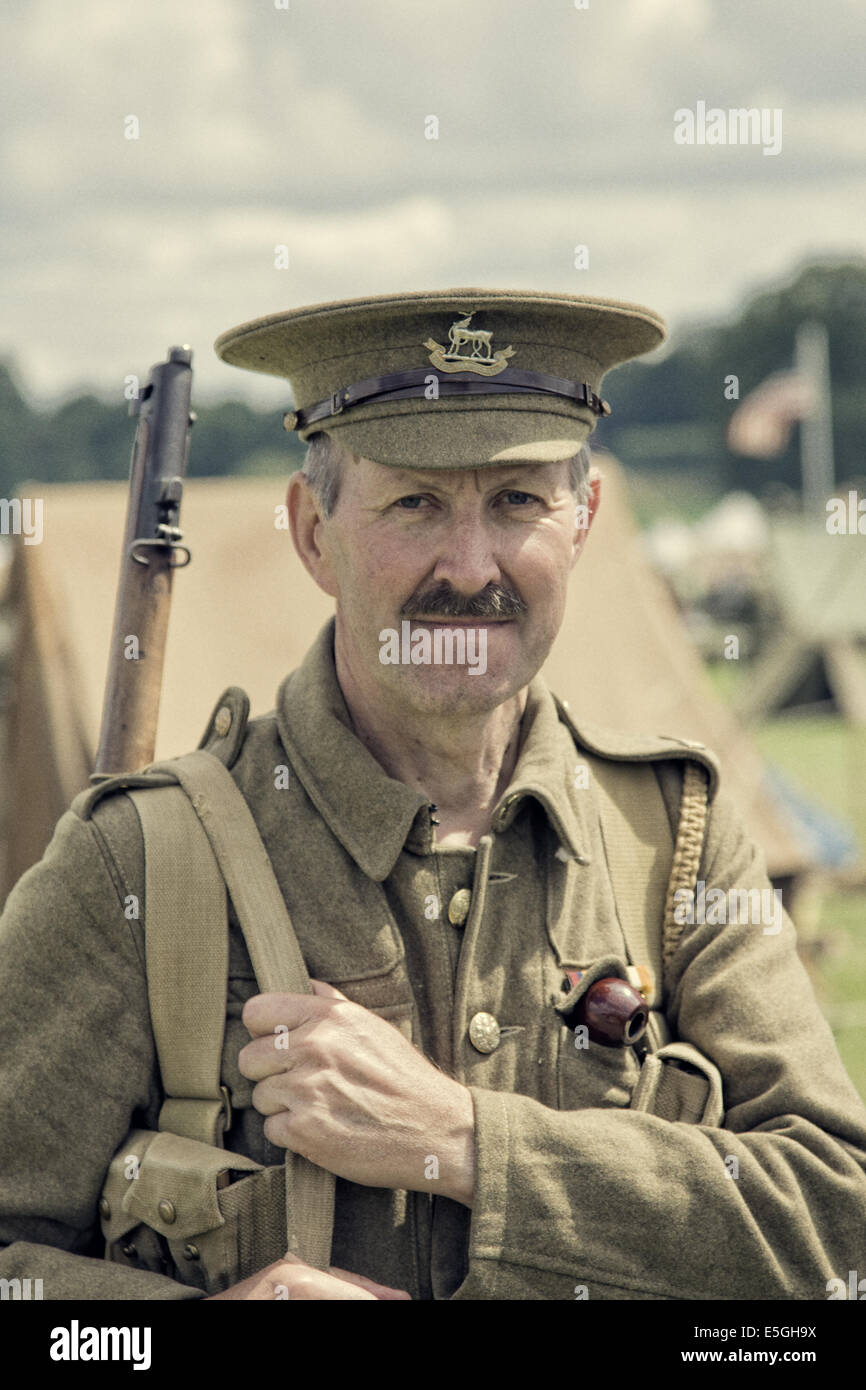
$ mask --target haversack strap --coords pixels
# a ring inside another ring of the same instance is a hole
[[[662,956],[662,924],[666,894],[674,847],[665,805],[652,764],[614,761],[594,756],[590,761],[598,802],[602,838],[615,895],[617,912],[632,964],[648,966],[652,974],[652,988],[647,997],[651,1009],[658,1009],[663,999]]]
[[[219,1145],[230,1118],[226,1092],[220,1087],[220,1068],[224,1034],[228,963],[228,942],[225,888],[204,830],[183,789],[175,785],[128,792],[141,822],[145,848],[146,961],[151,1018],[166,1099],[160,1114],[159,1127],[200,1143]]]
[[[207,835],[241,925],[260,990],[264,991],[311,993],[310,980],[280,888],[248,804],[221,760],[202,749],[179,758],[152,765],[155,772],[172,772],[185,791]],[[334,1175],[288,1150],[285,1157],[286,1185],[287,1248],[315,1267],[327,1269],[330,1263],[334,1206]],[[224,1009],[225,990],[219,998]]]

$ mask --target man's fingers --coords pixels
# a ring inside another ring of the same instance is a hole
[[[292,1064],[288,1030],[255,1038],[241,1049],[238,1055],[238,1066],[241,1074],[251,1081],[260,1082],[271,1076],[288,1071]]]
[[[311,979],[311,984],[314,995],[331,998],[348,1002],[347,997],[334,986],[316,979]]]
[[[254,1038],[269,1034],[276,1035],[278,1028],[291,1030],[320,1015],[321,1007],[313,994],[272,993],[254,995],[245,1003],[242,1015],[242,1022]]]
[[[267,1114],[263,1126],[263,1133],[268,1142],[278,1147],[287,1149],[304,1157],[309,1156],[295,1145],[291,1133],[293,1116],[291,1111],[284,1104]]]
[[[311,980],[312,993],[306,994],[270,992],[253,996],[246,1002],[242,1014],[242,1022],[254,1038],[275,1033],[278,1028],[290,1030],[321,1016],[322,1010],[317,1002],[318,998],[347,1002],[351,1002],[335,987],[319,980]]]
[[[290,1108],[290,1100],[286,1094],[284,1085],[277,1091],[269,1077],[266,1080],[257,1084],[253,1089],[251,1095],[251,1101],[254,1108],[262,1115],[269,1117],[288,1112]]]

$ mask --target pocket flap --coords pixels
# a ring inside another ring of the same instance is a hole
[[[609,954],[593,961],[582,968],[580,973],[581,977],[564,998],[554,1003],[554,1007],[568,1027],[573,1028],[576,1007],[580,1000],[594,983],[606,977],[616,977],[628,982],[628,967],[619,956]]]
[[[126,1191],[122,1200],[122,1210],[136,1222],[143,1222],[166,1238],[181,1239],[205,1233],[225,1223],[219,1205],[220,1175],[233,1170],[246,1172],[259,1171],[262,1166],[247,1157],[167,1132],[153,1133],[143,1152],[137,1178],[126,1181]]]
[[[103,1236],[109,1244],[119,1240],[138,1223],[138,1219],[124,1208],[124,1201],[129,1192],[131,1183],[136,1181],[144,1155],[156,1132],[149,1130],[130,1130],[122,1144],[116,1152],[108,1168],[99,1204],[100,1222]]]

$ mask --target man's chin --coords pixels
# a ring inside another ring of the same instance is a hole
[[[397,628],[380,631],[382,674],[390,693],[411,709],[429,716],[486,714],[503,704],[528,685],[544,663],[553,638],[528,627],[523,620],[502,621],[455,619],[428,620],[403,618]]]
[[[531,680],[534,673],[529,672],[523,681],[514,669],[506,672],[490,668],[484,671],[469,667],[417,667],[393,668],[389,684],[392,690],[414,709],[429,716],[477,714],[490,712],[511,698]]]

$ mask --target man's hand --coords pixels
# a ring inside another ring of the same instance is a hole
[[[343,1178],[368,1186],[436,1192],[471,1207],[474,1188],[474,1109],[470,1090],[437,1069],[392,1025],[322,982],[312,981],[314,994],[262,994],[249,999],[244,1008],[242,1021],[255,1039],[238,1054],[241,1073],[257,1083],[252,1094],[253,1105],[267,1117],[263,1132],[272,1143],[296,1152]]]
[[[287,1253],[283,1258],[249,1278],[203,1301],[232,1300],[255,1301],[286,1299],[294,1301],[309,1300],[337,1301],[350,1300],[412,1300],[408,1292],[379,1284],[365,1277],[334,1267],[324,1272],[304,1263],[292,1253]]]

